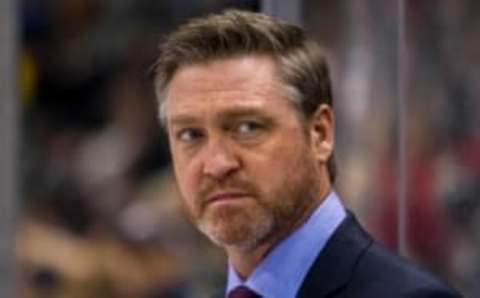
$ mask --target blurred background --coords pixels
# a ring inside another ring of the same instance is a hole
[[[337,138],[336,151],[339,173],[336,187],[348,207],[354,211],[373,234],[390,248],[408,256],[450,282],[468,297],[480,297],[480,118],[480,2],[473,0],[418,1],[368,0],[342,1],[310,0],[299,1],[195,0],[158,1],[154,0],[10,0],[2,2],[0,45],[2,66],[15,65],[10,74],[2,72],[1,107],[2,217],[6,224],[2,226],[1,257],[2,286],[9,284],[11,293],[20,298],[168,298],[207,297],[222,288],[225,271],[225,257],[222,251],[212,246],[186,219],[171,171],[166,137],[157,122],[155,101],[149,70],[158,55],[157,46],[164,36],[188,18],[233,8],[263,11],[300,24],[328,50],[332,71],[337,119]],[[5,84],[13,73],[17,88]],[[6,282],[13,271],[16,277],[16,285]],[[14,251],[9,250],[7,241],[14,237]],[[5,228],[14,225],[14,235]]]

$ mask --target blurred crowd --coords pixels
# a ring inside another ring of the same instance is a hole
[[[157,111],[149,70],[156,58],[158,44],[163,36],[187,18],[232,7],[260,10],[260,1],[181,0],[171,1],[23,0],[20,10],[19,88],[22,104],[21,196],[22,208],[17,235],[19,298],[89,297],[110,298],[168,298],[207,297],[223,286],[225,257],[195,230],[184,213],[171,171],[166,137],[157,120]],[[469,297],[478,297],[480,293],[480,122],[476,115],[480,109],[480,39],[480,5],[473,0],[435,2],[406,1],[407,60],[408,80],[405,102],[408,118],[404,123],[407,134],[407,243],[410,256],[447,279]],[[346,202],[384,243],[394,249],[398,246],[397,223],[398,112],[396,104],[397,39],[396,7],[383,0],[359,0],[355,1],[304,1],[305,27],[321,41],[332,55],[337,117],[337,155],[340,171],[338,187]]]

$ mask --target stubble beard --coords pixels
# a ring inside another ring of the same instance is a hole
[[[297,175],[286,175],[283,183],[269,194],[262,194],[256,191],[256,196],[252,198],[250,202],[246,202],[240,206],[223,206],[217,209],[207,210],[208,206],[199,214],[193,218],[199,230],[209,238],[213,243],[224,248],[233,247],[238,250],[247,252],[252,250],[264,243],[277,241],[306,219],[315,204],[313,199],[320,193],[315,168],[312,163],[302,160],[301,165],[298,169]]]
[[[271,213],[267,212],[264,207],[258,208],[252,208],[246,209],[235,208],[235,210],[228,210],[227,206],[224,210],[218,210],[215,215],[208,218],[203,218],[197,222],[198,229],[209,238],[215,244],[222,247],[234,247],[239,250],[244,251],[250,251],[257,247],[269,236],[275,225],[275,220]]]

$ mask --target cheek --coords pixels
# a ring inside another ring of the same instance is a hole
[[[281,143],[271,147],[275,150],[270,150],[256,156],[251,172],[255,177],[255,181],[266,181],[259,186],[262,190],[267,193],[277,192],[279,188],[287,187],[288,182],[295,176],[300,174],[299,171],[304,170],[305,166],[307,150],[304,145],[288,143],[282,140]]]
[[[188,205],[192,205],[196,193],[199,185],[198,180],[198,171],[196,171],[194,165],[191,164],[175,158],[174,157],[173,161],[175,173],[176,178],[179,189],[183,197],[187,202]]]
[[[264,183],[257,183],[264,192],[269,193],[283,183],[287,177],[293,173],[292,165],[295,153],[287,148],[283,145],[272,146],[272,150],[263,150],[260,152],[256,152],[256,154],[250,158],[249,169],[250,176],[253,175],[253,181],[262,182]]]

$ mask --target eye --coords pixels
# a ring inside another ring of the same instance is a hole
[[[197,141],[203,137],[203,134],[201,130],[199,129],[187,128],[180,130],[177,134],[177,139],[181,141],[181,142],[190,143]]]
[[[237,127],[236,131],[241,134],[250,134],[258,132],[259,130],[263,128],[262,124],[259,123],[259,122],[251,120],[246,120],[248,121],[242,121]]]

